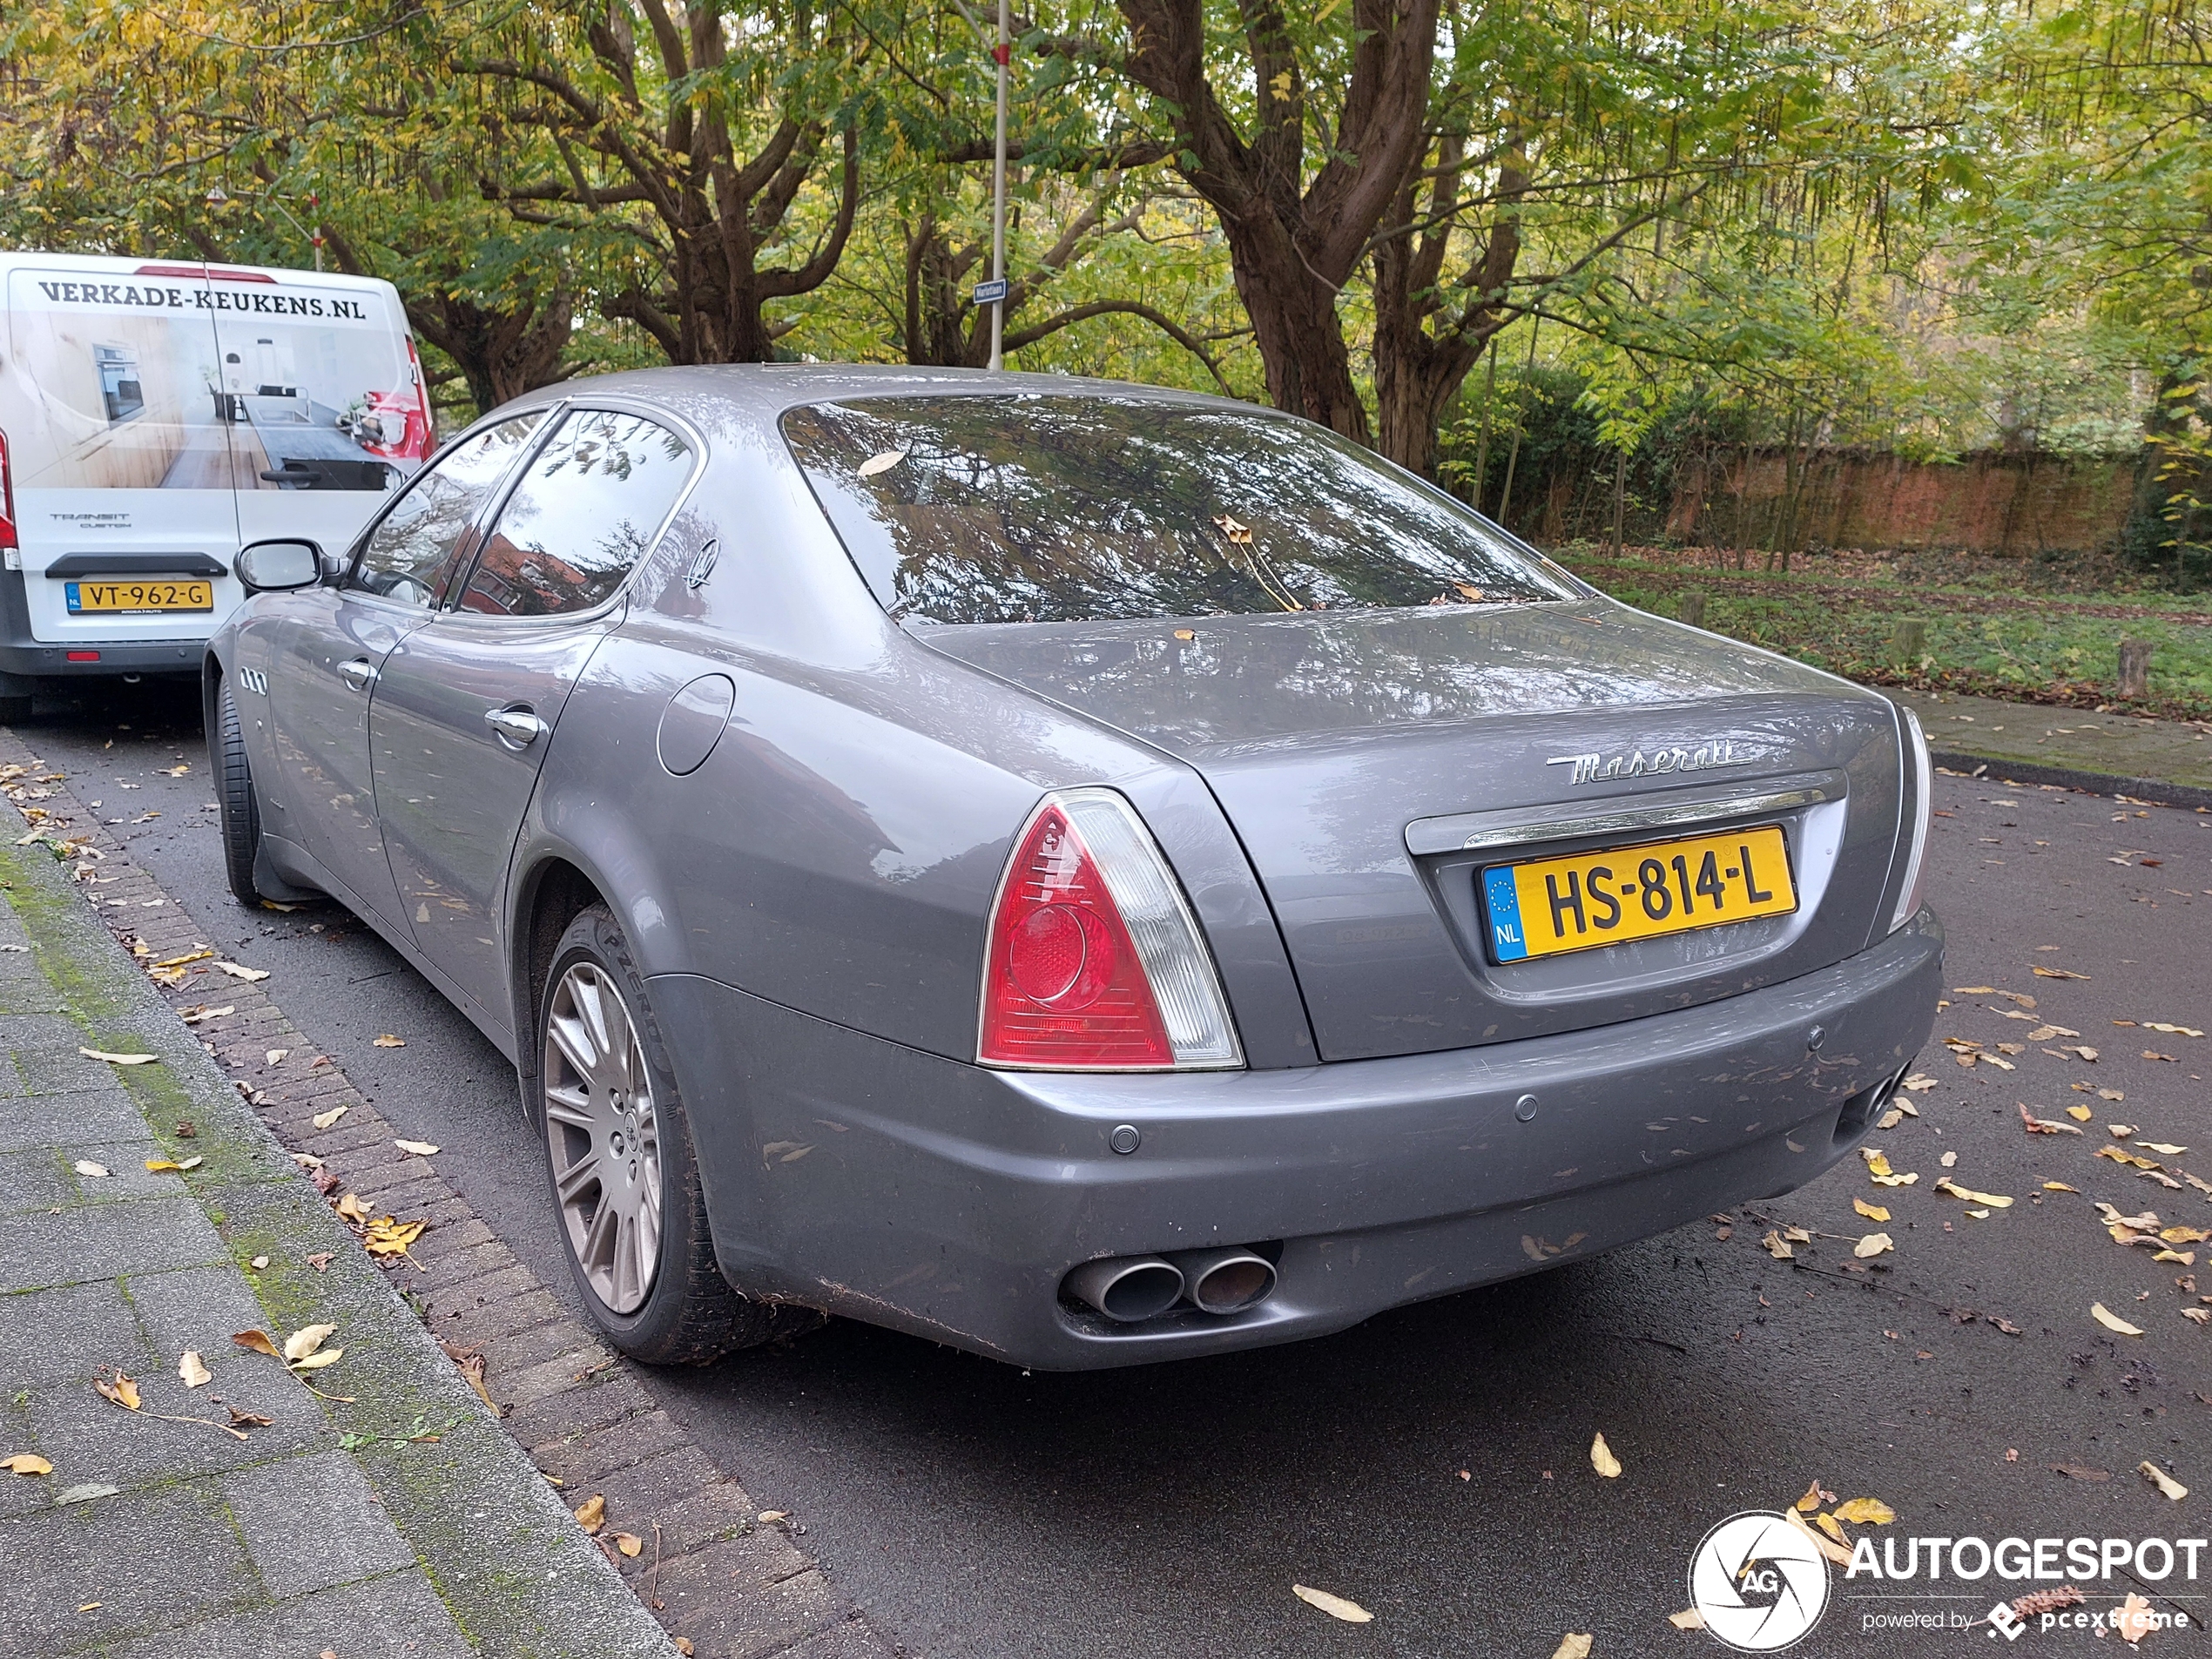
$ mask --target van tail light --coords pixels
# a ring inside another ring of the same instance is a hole
[[[9,568],[19,568],[19,543],[12,492],[11,468],[8,443],[4,432],[0,432],[0,552],[18,554],[18,557],[9,561]]]
[[[1928,743],[1914,711],[1899,705],[1900,729],[1906,750],[1902,759],[1905,776],[1912,789],[1907,809],[1913,815],[1899,899],[1886,931],[1892,933],[1915,918],[1923,905],[1925,885],[1926,845],[1930,829],[1932,807],[1932,765]]]
[[[1047,794],[1025,824],[1001,880],[988,925],[977,1055],[984,1065],[1094,1071],[1219,1069],[1242,1066],[1242,1053],[1211,955],[1165,858],[1127,799],[1109,788],[1081,788]]]

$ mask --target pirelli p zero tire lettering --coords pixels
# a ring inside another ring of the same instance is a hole
[[[819,1322],[819,1313],[746,1298],[726,1282],[717,1263],[685,1113],[644,984],[619,924],[604,905],[583,910],[564,932],[537,995],[540,1066],[538,1110],[547,1144],[548,1171],[565,1253],[589,1311],[617,1349],[648,1364],[699,1364]]]

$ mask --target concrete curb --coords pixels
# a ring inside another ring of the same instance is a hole
[[[2093,793],[2126,797],[2141,803],[2212,811],[2212,789],[2153,779],[2126,777],[1950,750],[1931,750],[1933,765],[1967,777],[1985,777],[2087,791]]]
[[[392,1127],[332,1060],[315,1052],[262,985],[209,972],[205,961],[186,965],[184,982],[165,991],[118,959],[111,937],[98,942],[138,996],[156,1004],[198,1069],[260,1137],[317,1160],[337,1183],[324,1200],[302,1179],[282,1182],[293,1205],[314,1212],[346,1242],[323,1278],[336,1278],[341,1259],[388,1303],[396,1291],[329,1212],[328,1201],[354,1191],[372,1211],[432,1223],[406,1261],[389,1266],[414,1315],[402,1322],[448,1390],[490,1423],[456,1365],[477,1366],[507,1433],[495,1438],[524,1469],[529,1484],[602,1570],[617,1570],[637,1599],[622,1599],[651,1628],[653,1617],[698,1659],[781,1655],[789,1659],[887,1659],[894,1653],[793,1541],[789,1518],[769,1519],[651,1400],[637,1372],[606,1348],[537,1281],[425,1158],[399,1150]],[[105,855],[97,868],[105,909],[132,922],[121,938],[156,962],[199,948],[192,919],[61,781],[44,799],[51,826],[65,821]],[[626,1532],[641,1544],[635,1557],[590,1543],[565,1509],[595,1494],[605,1498],[604,1540]],[[93,936],[108,932],[57,870],[49,872],[77,925]],[[199,1042],[171,1008],[192,1004],[229,1010],[198,1021]],[[0,728],[0,763],[32,761],[18,735]],[[262,1087],[248,1088],[220,1075],[218,1065],[252,1074]],[[456,1521],[467,1513],[440,1494],[436,1504]],[[313,1120],[342,1107],[342,1116],[320,1130]],[[594,1651],[615,1656],[631,1650],[608,1643]]]

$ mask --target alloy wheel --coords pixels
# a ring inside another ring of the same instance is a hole
[[[594,1294],[614,1314],[634,1313],[651,1291],[663,1242],[662,1182],[658,1126],[650,1075],[629,1012],[610,976],[591,962],[577,962],[562,975],[552,992],[542,1062],[547,1136],[555,1191],[571,1249]]]

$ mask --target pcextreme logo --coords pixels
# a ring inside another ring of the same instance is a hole
[[[1743,1652],[1768,1653],[1787,1649],[1813,1629],[1827,1607],[1830,1590],[1828,1565],[1812,1538],[1778,1514],[1754,1511],[1733,1515],[1710,1529],[1694,1553],[1688,1579],[1691,1603],[1703,1617],[1706,1629],[1728,1647]]]

